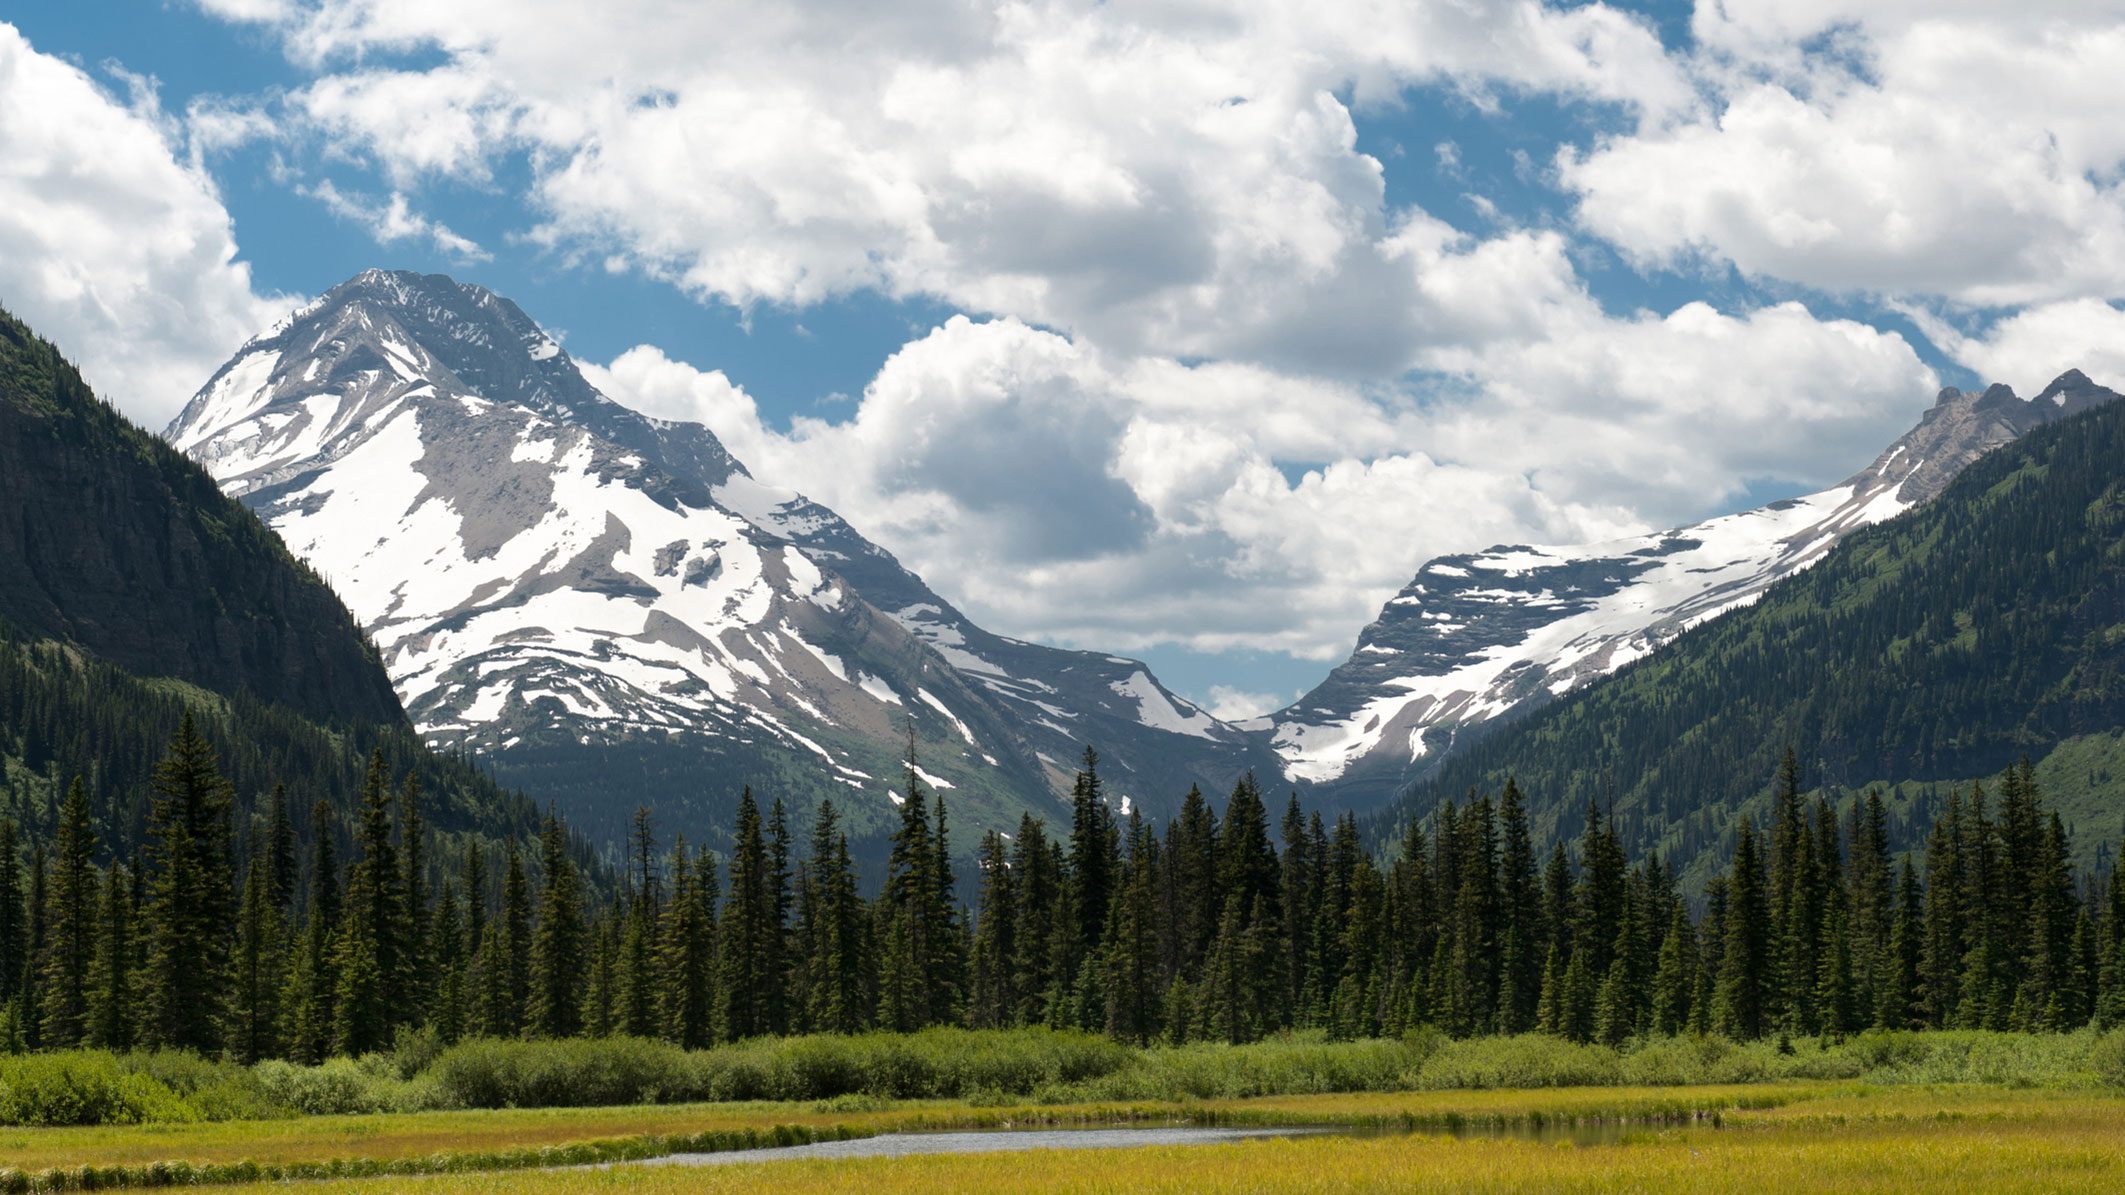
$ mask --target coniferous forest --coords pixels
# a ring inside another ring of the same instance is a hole
[[[1535,1032],[1612,1044],[1652,1034],[1835,1038],[1874,1027],[2053,1031],[2125,1023],[2125,883],[2073,872],[2071,842],[2025,765],[1952,797],[1921,853],[1892,854],[1880,796],[1807,801],[1796,756],[1786,753],[1769,824],[1742,823],[1725,870],[1692,902],[1657,856],[1630,863],[1610,819],[1594,808],[1577,843],[1536,854],[1523,795],[1512,781],[1411,824],[1389,860],[1372,857],[1349,816],[1329,826],[1292,797],[1278,817],[1249,777],[1217,808],[1197,790],[1163,832],[1113,812],[1090,749],[1076,778],[1069,826],[1032,819],[979,842],[977,892],[956,891],[946,803],[909,770],[888,866],[874,897],[863,893],[833,806],[794,828],[782,803],[742,793],[728,857],[660,839],[650,811],[638,811],[621,875],[611,889],[588,883],[559,820],[547,816],[534,853],[477,841],[458,858],[438,858],[420,784],[374,755],[350,826],[297,838],[298,797],[280,786],[242,822],[213,747],[186,716],[155,768],[143,845],[114,853],[86,783],[73,783],[48,834],[0,820],[0,1048],[180,1049],[244,1061],[362,1056],[415,1029],[439,1038],[658,1037],[689,1048],[780,1034],[1035,1026],[1100,1031],[1123,1043],[1253,1040],[1292,1028],[1346,1040],[1430,1028],[1454,1037]],[[321,802],[306,815],[328,830],[333,810]]]

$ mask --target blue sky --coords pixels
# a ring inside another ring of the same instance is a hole
[[[2120,144],[2099,79],[2120,20],[2101,6],[1774,5],[1733,0],[1700,14],[1689,3],[1247,6],[1198,21],[1067,4],[790,10],[786,19],[658,26],[627,6],[590,25],[576,4],[426,6],[391,0],[87,0],[0,13],[41,59],[78,67],[92,87],[63,89],[85,129],[144,128],[141,167],[66,198],[85,204],[161,176],[180,192],[154,250],[98,279],[95,255],[44,225],[23,235],[89,280],[64,286],[22,250],[5,301],[65,335],[120,405],[153,422],[287,298],[313,295],[372,264],[447,273],[514,298],[637,406],[708,419],[757,474],[825,499],[997,631],[1142,655],[1172,687],[1233,714],[1280,704],[1319,678],[1422,559],[1508,539],[1563,541],[1667,525],[1817,488],[1860,466],[1924,408],[1934,386],[2005,379],[2026,390],[2068,365],[2110,369],[2119,340]],[[1054,510],[1057,479],[975,493],[951,482],[959,443],[1020,444],[1088,496],[1082,510]],[[1053,529],[1094,509],[1123,510],[1107,552],[1087,552]],[[153,335],[117,336],[130,303],[162,312]],[[1986,71],[2023,80],[2045,63],[2042,86],[1993,95]],[[132,75],[151,78],[157,109],[129,97]]]

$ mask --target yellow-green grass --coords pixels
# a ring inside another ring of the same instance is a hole
[[[1584,1145],[1424,1135],[1264,1140],[1205,1146],[760,1163],[712,1167],[628,1166],[590,1172],[457,1175],[319,1184],[318,1195],[408,1191],[432,1195],[559,1195],[576,1192],[848,1192],[852,1195],[983,1193],[1245,1191],[1249,1192],[1454,1191],[1738,1191],[1753,1195],[1796,1190],[1855,1192],[1928,1190],[2017,1191],[2125,1189],[2125,1099],[1991,1089],[1833,1091],[1763,1111],[1735,1113],[1722,1127],[1670,1127],[1630,1132],[1617,1143]],[[1506,1100],[1502,1106],[1524,1109],[1560,1107],[1544,1101]],[[1318,1110],[1332,1100],[1308,1100],[1298,1106]],[[1553,1093],[1490,1093],[1507,1097]]]
[[[263,1121],[41,1129],[0,1129],[0,1166],[33,1172],[54,1168],[133,1165],[162,1161],[286,1165],[343,1159],[392,1160],[539,1148],[618,1138],[767,1130],[784,1125],[856,1135],[893,1131],[1157,1122],[1208,1124],[1337,1124],[1387,1128],[1442,1127],[1457,1123],[1530,1123],[1675,1119],[1824,1099],[1853,1089],[1849,1084],[1804,1083],[1682,1088],[1654,1087],[1416,1092],[1288,1096],[1237,1100],[976,1107],[960,1101],[907,1101],[867,1110],[803,1103],[760,1103],[438,1112],[312,1117]]]
[[[332,1161],[406,1161],[457,1157],[470,1167],[536,1164],[530,1152],[583,1144],[797,1127],[833,1136],[909,1131],[1132,1123],[1191,1123],[1195,1125],[1346,1125],[1384,1129],[1445,1129],[1462,1125],[1565,1125],[1569,1123],[1667,1123],[1803,1104],[1824,1104],[1849,1117],[1839,1100],[1856,1090],[1849,1084],[1746,1084],[1742,1087],[1622,1087],[1520,1091],[1432,1091],[1050,1106],[974,1107],[962,1101],[907,1101],[871,1109],[812,1104],[701,1104],[623,1108],[533,1108],[484,1112],[420,1112],[78,1129],[0,1129],[0,1166],[31,1174],[75,1167],[139,1167],[148,1163],[315,1165]],[[510,1161],[479,1163],[477,1155],[517,1155]]]

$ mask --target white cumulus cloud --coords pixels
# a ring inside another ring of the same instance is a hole
[[[14,27],[0,23],[0,302],[74,359],[100,394],[143,423],[158,428],[243,341],[292,305],[284,299],[256,294],[248,266],[239,259],[230,219],[209,177],[180,159],[153,93],[133,79],[121,100],[78,67],[38,52]]]

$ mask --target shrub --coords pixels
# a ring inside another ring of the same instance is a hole
[[[552,1041],[508,1041],[491,1039],[468,1041],[443,1051],[423,1077],[433,1082],[436,1094],[447,1104],[477,1108],[631,1104],[701,1097],[690,1081],[686,1052],[669,1044],[634,1038]]]
[[[2098,1038],[2090,1049],[2089,1061],[2098,1081],[2111,1087],[2125,1087],[2125,1029],[2116,1029]]]
[[[100,1050],[0,1058],[0,1124],[28,1126],[67,1126],[113,1124],[136,1124],[151,1121],[193,1121],[201,1118],[173,1090],[151,1075],[125,1069],[114,1056]]]
[[[1453,1041],[1444,1045],[1417,1070],[1414,1085],[1425,1089],[1561,1087],[1618,1084],[1625,1080],[1622,1058],[1615,1050],[1602,1046],[1577,1044],[1549,1036],[1530,1034],[1510,1037]]]
[[[317,1066],[305,1066],[277,1060],[264,1061],[252,1068],[252,1081],[265,1101],[305,1115],[335,1115],[397,1110],[401,1102],[394,1098],[396,1083],[378,1078],[352,1059],[331,1059]]]

